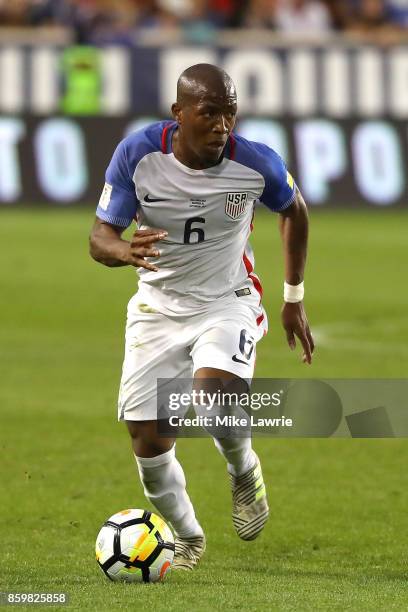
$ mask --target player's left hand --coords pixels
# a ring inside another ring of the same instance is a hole
[[[288,344],[292,351],[296,349],[296,336],[300,341],[303,348],[303,355],[302,359],[304,363],[312,364],[312,356],[314,349],[314,343],[307,319],[303,304],[303,302],[291,303],[284,302],[281,312],[282,324],[286,332]]]

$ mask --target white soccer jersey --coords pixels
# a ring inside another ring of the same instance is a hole
[[[261,284],[254,272],[254,257],[248,241],[252,228],[252,221],[255,202],[260,201],[273,211],[280,211],[290,206],[295,196],[295,185],[282,160],[274,151],[265,145],[249,141],[237,135],[231,134],[226,145],[222,160],[218,165],[202,170],[195,170],[185,166],[175,158],[171,146],[173,133],[177,126],[176,122],[164,121],[152,125],[128,136],[117,147],[106,173],[106,182],[96,213],[99,218],[115,226],[128,227],[135,218],[140,229],[157,228],[166,230],[169,236],[157,243],[160,256],[151,260],[160,269],[157,273],[139,267],[139,291],[146,303],[167,315],[187,315],[205,311],[216,301],[244,288],[262,294]]]

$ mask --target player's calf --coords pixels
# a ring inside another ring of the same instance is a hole
[[[182,467],[176,458],[174,441],[159,438],[157,434],[151,433],[157,431],[156,422],[126,422],[132,438],[133,448],[140,477],[146,497],[172,526],[177,537],[194,537],[203,535],[203,531],[196,518],[193,506],[186,490],[186,481]],[[143,456],[138,455],[139,451],[143,451]],[[168,444],[172,444],[167,451]]]

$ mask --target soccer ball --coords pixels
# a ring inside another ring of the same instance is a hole
[[[175,548],[173,534],[164,520],[152,512],[140,509],[127,509],[113,515],[103,525],[97,537],[96,544],[96,559],[102,570],[108,578],[114,581],[133,582],[155,582],[163,580],[170,568],[173,560]]]

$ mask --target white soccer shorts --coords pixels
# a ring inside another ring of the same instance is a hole
[[[157,379],[190,379],[189,388],[178,389],[180,393],[191,391],[191,379],[197,370],[204,367],[210,367],[230,372],[250,382],[253,376],[256,354],[256,342],[260,340],[267,331],[267,319],[264,309],[259,303],[259,295],[248,295],[237,297],[235,293],[226,300],[219,300],[208,312],[185,317],[170,317],[153,310],[141,302],[137,293],[129,302],[127,319],[125,353],[118,402],[118,420],[157,420]]]

